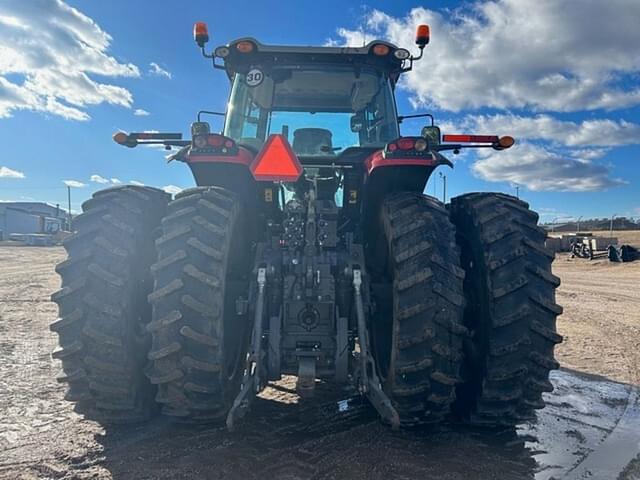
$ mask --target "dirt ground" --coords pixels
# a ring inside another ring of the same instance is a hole
[[[640,246],[640,230],[633,230],[619,231],[613,230],[613,236],[618,238],[619,244],[628,244],[638,246]],[[608,237],[610,233],[606,232],[594,232],[595,235],[599,236]]]
[[[570,371],[559,372],[551,378],[557,390],[546,398],[550,405],[538,414],[538,425],[526,425],[516,431],[486,432],[448,424],[431,430],[393,432],[379,423],[374,412],[356,396],[322,387],[314,403],[299,403],[288,379],[264,392],[236,433],[230,433],[220,428],[178,426],[159,417],[146,425],[106,429],[77,415],[63,398],[64,386],[54,381],[59,367],[49,354],[56,347],[56,337],[47,328],[58,312],[48,297],[60,285],[53,266],[65,257],[62,248],[0,247],[0,479],[73,479],[77,478],[138,479],[172,478],[375,479],[466,479],[562,478],[586,458],[597,464],[598,445],[608,445],[613,437],[624,440],[624,449],[638,448],[638,441],[629,442],[629,431],[620,433],[619,423],[632,422],[640,411],[635,387],[640,383],[640,262],[612,265],[605,261],[572,260],[561,254],[553,268],[562,280],[558,300],[566,310],[559,320],[559,330],[566,338],[557,355],[565,368],[606,377],[598,380]],[[638,478],[638,461],[624,472],[624,478]],[[603,477],[590,473],[591,478],[617,478],[620,468]],[[346,412],[337,407],[339,400],[348,400]]]
[[[592,261],[581,259],[571,259],[568,254],[558,254],[553,266],[554,273],[561,278],[562,283],[557,293],[557,302],[564,307],[564,314],[559,317],[558,330],[564,337],[563,343],[557,347],[557,357],[563,366],[604,376],[613,380],[640,385],[640,261],[628,263],[612,263],[605,259]]]

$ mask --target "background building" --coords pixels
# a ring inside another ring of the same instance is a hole
[[[54,234],[62,230],[68,230],[67,224],[68,224],[67,212],[58,206],[54,206],[41,202],[4,202],[0,204],[0,240],[7,240],[11,234]]]

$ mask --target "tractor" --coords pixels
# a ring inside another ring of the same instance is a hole
[[[492,135],[442,135],[431,114],[397,115],[394,92],[401,75],[412,70],[429,41],[429,27],[421,24],[416,34],[417,55],[379,39],[361,47],[267,46],[252,38],[241,38],[207,53],[207,25],[198,21],[193,28],[196,43],[215,68],[224,70],[231,84],[227,112],[199,111],[188,141],[178,133],[115,133],[114,141],[129,148],[152,143],[173,150],[167,159],[188,165],[197,185],[174,196],[147,186],[119,186],[94,193],[73,222],[74,233],[63,242],[69,257],[57,266],[63,287],[51,297],[59,306],[59,317],[51,325],[61,344],[52,356],[62,361],[60,380],[68,385],[66,396],[85,416],[107,423],[141,422],[160,412],[186,422],[218,422],[232,429],[248,411],[257,394],[284,375],[297,376],[296,390],[303,402],[312,397],[319,381],[351,387],[368,400],[384,422],[394,428],[436,423],[451,418],[488,426],[511,426],[530,419],[544,404],[542,394],[553,389],[548,373],[557,367],[553,347],[561,341],[554,324],[562,309],[554,301],[559,279],[550,272],[554,254],[545,248],[545,231],[537,225],[538,217],[523,200],[501,193],[469,193],[454,198],[447,205],[424,193],[426,182],[437,167],[454,165],[444,154],[467,148],[508,149],[515,143],[513,137]],[[404,119],[429,118],[419,135],[402,135],[399,128]],[[224,116],[224,129],[215,133],[202,117],[207,114]]]

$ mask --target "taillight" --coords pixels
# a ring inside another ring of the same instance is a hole
[[[200,134],[194,136],[192,141],[193,149],[192,154],[199,155],[236,155],[238,152],[238,148],[235,142],[229,138],[219,134]]]
[[[412,138],[401,138],[396,142],[399,149],[404,150],[409,150],[413,149],[415,144],[415,140]]]
[[[422,137],[403,137],[388,143],[383,151],[385,158],[410,158],[414,157],[419,158],[425,158],[431,156],[431,152],[429,149],[429,144],[428,140]]]
[[[208,144],[215,147],[219,147],[219,146],[223,145],[224,141],[224,137],[223,137],[219,135],[209,135],[207,141]]]

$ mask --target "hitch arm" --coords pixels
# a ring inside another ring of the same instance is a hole
[[[233,431],[236,421],[240,419],[248,410],[250,402],[263,386],[261,379],[263,354],[262,349],[262,330],[264,310],[264,302],[266,283],[266,268],[262,267],[258,269],[257,277],[258,291],[256,304],[252,337],[251,349],[246,358],[246,363],[240,391],[236,397],[227,416],[226,423],[228,430]]]
[[[382,388],[380,380],[376,372],[376,365],[369,351],[370,347],[362,297],[362,275],[360,269],[355,268],[353,271],[353,285],[354,289],[359,343],[360,347],[359,358],[360,362],[358,380],[358,388],[360,392],[366,396],[380,415],[385,421],[389,422],[393,429],[398,429],[400,424],[399,416],[391,401]]]

